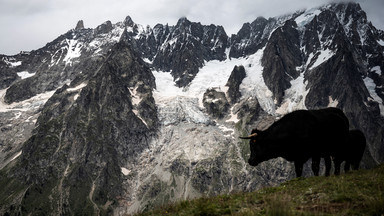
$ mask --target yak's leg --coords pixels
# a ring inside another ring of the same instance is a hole
[[[340,169],[342,161],[338,158],[336,156],[334,159],[335,173],[335,175],[339,175],[340,173]]]
[[[301,177],[302,175],[303,167],[304,163],[300,161],[294,161],[296,176],[297,177]]]
[[[313,157],[312,160],[312,170],[315,176],[318,176],[319,174],[320,161],[320,157]]]
[[[325,158],[324,156],[325,164],[326,171],[325,172],[325,176],[330,176],[330,172],[332,164],[331,162],[331,158],[330,156],[326,156]]]

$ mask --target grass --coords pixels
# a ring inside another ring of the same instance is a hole
[[[167,215],[176,215],[180,216],[187,215],[203,216],[234,215],[238,216],[265,215],[273,216],[286,215],[313,216],[340,215],[375,215],[379,216],[384,215],[384,164],[374,169],[354,171],[339,176],[323,177],[297,178],[287,182],[277,187],[265,188],[261,190],[253,192],[224,195],[213,197],[207,197],[191,200],[182,201],[157,208],[137,215],[138,216]]]

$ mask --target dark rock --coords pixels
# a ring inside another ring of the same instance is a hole
[[[0,55],[0,89],[4,89],[11,85],[12,83],[18,79],[18,77],[16,73],[15,72],[16,68],[11,67],[9,66],[11,65],[7,64],[8,57],[6,56]]]
[[[297,78],[300,72],[295,69],[302,64],[302,58],[301,54],[299,33],[295,22],[288,20],[284,25],[273,32],[265,49],[262,59],[262,65],[264,66],[263,75],[266,84],[273,93],[278,105],[282,102],[285,90],[291,87],[290,81]]]
[[[84,24],[83,20],[79,20],[76,26],[75,30],[79,30],[84,29]]]
[[[111,31],[113,28],[111,21],[106,21],[106,22],[96,27],[95,32],[94,30],[95,34],[95,35],[104,34],[105,34]]]
[[[231,49],[229,55],[229,57],[233,58],[237,58],[249,55],[255,53],[259,49],[266,45],[267,39],[265,29],[267,25],[272,20],[268,20],[263,17],[259,17],[251,23],[245,23],[239,31],[239,32],[231,37]]]
[[[229,101],[232,104],[234,104],[238,102],[241,96],[241,94],[239,90],[239,88],[243,80],[246,76],[246,72],[245,71],[244,66],[235,66],[227,82],[226,86],[228,86],[227,95],[228,95]]]
[[[130,16],[127,16],[124,21],[124,25],[127,27],[133,27],[135,24]]]
[[[223,118],[227,112],[229,108],[229,104],[227,100],[224,92],[220,92],[215,90],[216,89],[209,89],[204,93],[203,100],[203,104],[209,114],[210,114],[215,118]]]

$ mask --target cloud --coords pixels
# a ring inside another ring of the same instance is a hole
[[[0,53],[7,54],[15,54],[22,50],[38,49],[75,26],[78,20],[84,20],[85,27],[93,28],[108,20],[114,23],[124,20],[129,14],[136,23],[153,26],[158,23],[174,25],[180,17],[186,17],[192,21],[210,24],[223,25],[228,34],[236,33],[245,22],[251,22],[260,16],[267,18],[294,12],[300,9],[315,7],[325,4],[330,1],[310,0],[238,0],[234,1],[224,0],[132,0],[95,0],[91,1],[85,0],[0,0],[0,23],[2,35],[0,42]],[[384,3],[380,0],[357,0],[368,14],[368,18],[375,25],[382,29],[384,28],[384,18],[381,14],[384,9]],[[340,0],[334,0],[331,2],[340,2]]]

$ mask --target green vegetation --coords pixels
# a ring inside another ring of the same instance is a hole
[[[298,215],[302,216],[313,215],[376,215],[380,216],[384,214],[384,164],[374,169],[354,171],[339,176],[323,177],[298,178],[287,182],[277,187],[265,188],[255,192],[224,195],[213,197],[208,197],[192,200],[183,201],[165,206],[146,212],[139,214],[140,216],[161,215],[176,215],[180,216],[185,215],[213,216],[218,215],[237,215],[241,216],[260,215]]]

